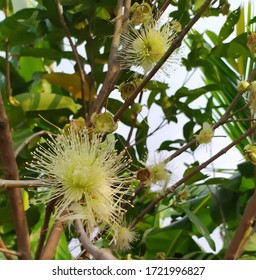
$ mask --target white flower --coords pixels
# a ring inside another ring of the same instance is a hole
[[[51,186],[48,191],[48,200],[58,198],[56,217],[65,220],[81,219],[87,227],[90,234],[98,224],[103,223],[110,225],[115,223],[116,217],[121,215],[122,211],[121,203],[124,202],[123,196],[127,194],[128,190],[125,184],[128,180],[122,174],[126,166],[126,164],[113,148],[113,144],[110,140],[102,142],[102,137],[95,134],[88,134],[87,129],[77,130],[70,129],[68,133],[63,133],[54,138],[46,141],[46,147],[40,145],[34,153],[33,160],[28,169],[36,173],[41,176],[41,180],[47,183]]]
[[[125,34],[121,35],[121,49],[119,53],[120,57],[120,62],[121,68],[129,69],[133,66],[139,70],[142,69],[145,75],[152,69],[165,53],[167,51],[171,44],[178,31],[176,25],[170,23],[166,23],[162,28],[158,22],[154,21],[150,23],[145,25],[144,25],[139,29],[132,28]],[[165,68],[167,68],[171,61],[170,57],[165,64]]]
[[[168,168],[168,163],[167,163],[163,160],[161,155],[159,155],[159,158],[154,157],[154,160],[149,159],[148,158],[147,163],[143,163],[145,166],[145,168],[141,168],[138,172],[137,177],[144,185],[149,186],[153,184],[157,185],[162,188],[166,187],[171,179],[171,173]]]
[[[205,122],[204,121],[203,126],[202,131],[201,129],[198,135],[195,135],[196,139],[196,141],[200,144],[205,144],[210,143],[213,136],[213,131],[212,127],[209,123]]]
[[[128,227],[120,226],[116,226],[115,228],[114,226],[113,239],[116,248],[122,251],[129,250],[131,247],[131,243],[137,240],[137,236],[136,232],[132,230]]]

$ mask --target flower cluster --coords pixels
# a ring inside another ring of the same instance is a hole
[[[126,185],[130,181],[123,174],[128,164],[122,159],[122,155],[118,155],[114,149],[111,141],[103,140],[102,136],[93,133],[89,134],[85,128],[80,130],[74,129],[71,127],[68,132],[59,134],[56,138],[52,137],[38,147],[33,154],[33,160],[28,169],[37,174],[39,179],[51,186],[45,191],[49,194],[46,200],[58,199],[56,207],[56,217],[64,221],[72,221],[79,218],[86,225],[88,233],[92,233],[95,227],[100,224],[113,225],[122,214],[123,210],[121,205],[124,201],[124,197],[129,191]]]

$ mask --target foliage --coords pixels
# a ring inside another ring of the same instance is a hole
[[[117,69],[120,46],[113,46],[112,41],[128,28],[127,17],[118,14],[117,3],[126,1],[38,0],[36,5],[32,7],[25,1],[20,1],[26,6],[18,7],[15,1],[7,8],[2,0],[0,6],[4,16],[0,24],[0,86],[4,107],[8,117],[20,180],[35,179],[33,173],[27,167],[27,162],[32,162],[33,152],[39,144],[44,147],[50,133],[55,136],[80,117],[84,117],[87,126],[92,128],[101,112],[109,112],[118,125],[126,128],[127,132],[122,134],[122,130],[106,131],[117,152],[126,154],[132,162],[128,176],[137,177],[130,186],[135,195],[129,198],[129,203],[123,205],[126,210],[124,222],[137,233],[128,251],[115,250],[115,241],[111,243],[111,229],[99,225],[97,236],[90,241],[99,248],[111,248],[117,259],[225,259],[236,230],[240,228],[250,199],[253,195],[255,187],[255,166],[248,161],[238,163],[237,169],[232,171],[230,177],[206,174],[205,167],[234,146],[244,155],[244,145],[254,144],[255,117],[248,108],[248,92],[243,95],[237,91],[237,84],[242,80],[253,81],[255,76],[255,59],[247,44],[247,36],[255,30],[255,20],[250,2],[246,12],[242,6],[231,12],[227,0],[213,1],[188,0],[172,1],[146,1],[150,6],[154,2],[153,17],[159,17],[158,10],[164,11],[169,4],[167,12],[170,18],[180,23],[181,29],[178,33],[176,43],[186,42],[188,54],[177,54],[175,47],[163,51],[178,59],[182,56],[182,65],[189,74],[201,68],[204,85],[199,87],[191,74],[193,88],[185,82],[173,93],[171,75],[159,80],[153,69],[158,71],[162,64],[154,61],[151,72],[142,74],[139,69]],[[171,128],[180,123],[181,117],[187,120],[182,126],[183,136],[178,138],[173,135],[167,140],[159,143],[158,151],[169,156],[159,159],[166,163],[185,152],[193,156],[199,145],[195,137],[204,123],[212,124],[213,130],[222,125],[230,139],[230,145],[216,156],[212,156],[206,164],[197,160],[190,164],[184,162],[185,170],[182,178],[176,182],[148,178],[145,170],[153,170],[151,165],[157,164],[144,159],[151,153],[148,138],[166,126]],[[44,242],[39,246],[47,218],[47,229],[53,229],[56,222],[54,204],[40,200],[44,186],[26,186],[21,191],[30,240],[32,258],[41,258]],[[0,249],[7,247],[7,255],[0,251],[0,258],[5,259],[11,251],[19,252],[18,231],[13,220],[9,190],[0,187],[0,245]],[[64,227],[57,246],[53,250],[51,259],[74,259],[67,246],[78,236],[75,223]],[[225,21],[218,33],[208,30],[201,34],[189,24],[198,16],[198,20],[224,17]],[[254,234],[256,226],[250,226],[240,243],[243,249],[236,257],[255,259]],[[117,88],[122,84],[128,83],[134,87],[129,97],[123,101]],[[216,251],[216,243],[211,234],[215,229],[219,230],[223,245],[220,251]],[[160,109],[162,118],[153,130],[150,121],[156,109]],[[204,238],[212,251],[207,251],[198,244],[197,238]],[[1,179],[19,179],[7,177],[5,171],[6,162],[2,162]],[[46,240],[50,240],[53,230],[48,230]],[[115,29],[121,19],[122,26],[120,30]],[[159,182],[150,187],[150,182]],[[209,3],[201,10],[203,3]],[[253,214],[250,220],[252,225],[254,218]],[[200,103],[200,107],[195,107],[196,102]]]

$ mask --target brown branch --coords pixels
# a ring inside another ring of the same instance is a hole
[[[14,259],[10,256],[12,255],[16,255],[15,256],[21,257],[21,254],[18,252],[10,250],[4,248],[0,248],[0,252],[3,252],[6,257],[8,254],[8,257],[9,255],[8,260],[12,260]]]
[[[234,141],[221,150],[209,159],[200,165],[196,167],[196,168],[173,185],[170,187],[166,189],[166,191],[161,194],[150,203],[133,221],[130,226],[133,227],[144,217],[146,213],[147,213],[152,209],[165,197],[169,194],[174,192],[180,185],[184,183],[204,168],[206,167],[212,162],[224,154],[233,147],[239,143],[245,138],[256,130],[256,126],[254,126],[249,129]]]
[[[7,192],[10,201],[14,226],[16,231],[18,251],[21,253],[21,259],[31,259],[29,236],[28,226],[23,204],[22,195],[20,189],[14,188],[16,189],[8,189]],[[2,163],[2,169],[5,179],[18,180],[19,176],[17,164],[15,158],[12,142],[12,139],[9,125],[2,98],[2,95],[0,91],[0,159]]]
[[[0,235],[0,251],[3,252],[4,256],[5,254],[6,259],[11,260],[13,259],[10,252],[5,245],[5,244],[2,239]]]
[[[41,186],[47,186],[49,185],[39,180],[8,180],[0,179],[0,189],[6,189],[23,188],[33,188]]]
[[[40,260],[49,260],[53,259],[54,255],[62,233],[65,227],[65,224],[59,220],[57,220],[52,227],[49,237],[47,241],[43,252],[40,258]]]
[[[180,47],[183,39],[197,21],[198,21],[205,10],[210,4],[212,0],[206,0],[204,4],[200,7],[195,15],[187,25],[182,30],[179,34],[173,41],[171,45],[164,55],[150,72],[142,81],[129,97],[127,98],[123,104],[119,109],[115,115],[114,118],[115,121],[118,121],[123,113],[134,101],[137,96],[143,89],[161,67],[174,51]]]
[[[35,255],[35,259],[40,259],[40,257],[42,253],[43,246],[45,241],[49,226],[50,218],[52,213],[57,199],[53,199],[55,200],[52,200],[47,204],[45,212],[44,221],[42,227],[41,226],[40,236],[37,247]]]
[[[123,6],[123,0],[118,0],[117,2],[116,13],[116,18],[115,29],[114,33],[110,52],[108,60],[108,70],[104,81],[101,89],[94,104],[92,112],[99,112],[103,108],[110,93],[114,87],[116,81],[119,75],[120,71],[120,66],[117,60],[117,52],[120,40],[121,33],[123,24],[124,22],[122,14]]]
[[[70,45],[72,49],[77,66],[81,84],[82,105],[82,107],[83,116],[86,120],[86,98],[85,85],[86,81],[89,85],[89,82],[85,79],[87,78],[83,67],[81,63],[77,49],[72,40],[66,23],[64,18],[62,4],[61,6],[60,0],[57,0],[57,5],[59,16],[60,22],[67,37]]]
[[[234,237],[231,242],[227,251],[224,258],[227,260],[231,260],[236,259],[239,257],[240,247],[246,233],[253,223],[254,220],[256,216],[256,188],[254,192],[254,193],[250,199],[250,200],[246,207],[240,223],[238,228],[237,229]]]
[[[90,254],[96,259],[99,260],[116,260],[116,259],[112,254],[110,250],[96,247],[96,246],[91,243],[86,233],[80,220],[75,220],[75,225],[77,233],[78,238],[86,251]]]

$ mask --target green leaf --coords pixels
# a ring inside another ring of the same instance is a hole
[[[213,240],[210,236],[210,234],[207,227],[206,227],[194,213],[187,208],[185,207],[182,208],[182,209],[186,214],[192,223],[194,224],[198,231],[207,241],[212,250],[215,251],[216,249],[215,244]]]
[[[57,260],[71,260],[72,258],[72,257],[69,251],[68,246],[67,240],[64,232],[62,232],[61,237],[58,244],[57,249],[56,247],[55,258]]]
[[[238,22],[240,15],[240,6],[239,8],[232,12],[231,12],[226,21],[222,27],[219,33],[219,36],[221,40],[225,40],[234,30],[234,27],[237,22]]]
[[[247,191],[251,189],[254,189],[255,187],[255,180],[252,176],[252,178],[248,178],[243,176],[242,177],[240,188],[240,191],[243,192]]]
[[[76,113],[78,109],[78,105],[76,104],[72,98],[52,93],[24,93],[15,96],[18,101],[19,101],[21,106],[25,112],[30,111],[38,111],[49,110],[62,109],[66,108],[68,109],[74,113]]]
[[[192,139],[194,134],[193,132],[195,124],[194,121],[190,121],[186,123],[183,127],[183,134],[186,141],[188,142]]]
[[[35,33],[31,32],[27,26],[14,19],[13,17],[8,17],[1,22],[0,23],[0,29],[1,31],[0,36],[0,40],[4,42],[7,38],[10,45],[11,46],[19,45],[20,44],[29,43],[35,40],[37,38],[36,37]]]
[[[241,174],[245,177],[249,178],[250,177],[254,177],[254,166],[251,162],[248,161],[238,164],[238,169]]]
[[[225,222],[229,222],[236,219],[240,216],[238,212],[239,201],[239,197],[238,194],[234,193],[235,192],[229,190],[222,187],[218,187],[220,188],[217,188],[214,195],[212,199],[212,203],[211,207],[210,214],[213,220],[216,224],[220,224]]]
[[[185,182],[185,185],[190,185],[196,182],[207,178],[208,176],[209,175],[205,175],[199,171]],[[192,166],[185,170],[184,175],[183,173],[183,177],[184,177],[190,174],[197,166]]]

